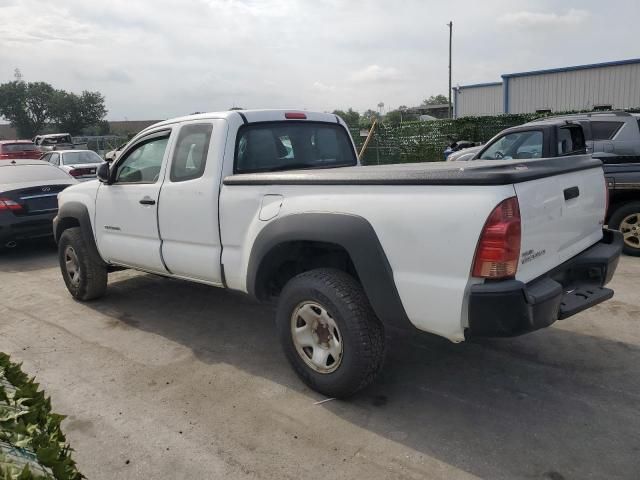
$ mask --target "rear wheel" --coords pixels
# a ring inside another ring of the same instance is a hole
[[[316,269],[299,275],[290,280],[283,290],[279,300],[277,314],[277,325],[282,346],[289,361],[300,378],[313,389],[327,396],[339,398],[348,397],[373,382],[383,363],[384,357],[384,332],[381,324],[375,315],[362,288],[355,279],[342,271],[331,269]]]
[[[79,227],[74,227],[64,231],[60,238],[58,246],[59,261],[62,275],[68,290],[74,298],[84,301],[95,299],[104,295],[107,285],[107,268],[102,260],[89,250],[85,242]]]
[[[624,253],[634,256],[640,256],[640,202],[631,202],[621,206],[612,214],[609,222],[609,226],[614,229],[618,230],[623,234],[624,240]]]

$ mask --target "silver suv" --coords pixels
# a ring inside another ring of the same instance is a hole
[[[629,156],[640,156],[640,114],[617,111],[597,112],[548,117],[533,121],[527,124],[538,124],[552,121],[565,120],[580,123],[583,128],[588,150],[594,157],[604,159],[608,157]]]

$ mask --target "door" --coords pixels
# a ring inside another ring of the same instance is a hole
[[[169,165],[161,191],[158,217],[164,262],[172,274],[218,285],[221,284],[220,259],[221,254],[218,212],[218,203],[221,163],[223,152],[215,146],[225,144],[226,124],[225,120],[207,120],[182,124],[177,132]]]
[[[97,242],[100,253],[105,260],[111,263],[134,267],[153,272],[167,273],[161,256],[157,214],[158,200],[166,163],[165,159],[171,131],[164,130],[149,134],[132,145],[118,160],[111,170],[111,184],[101,184],[97,192],[95,225]]]

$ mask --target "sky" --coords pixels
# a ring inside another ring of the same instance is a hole
[[[431,95],[448,93],[448,22],[453,20],[453,86],[500,80],[500,74],[640,57],[640,44],[637,38],[640,1],[563,0],[465,0],[341,0],[111,0],[92,3],[86,0],[0,0],[0,83],[13,80],[14,69],[19,67],[25,81],[44,81],[71,92],[100,91],[105,97],[109,120],[163,119],[195,112],[226,110],[234,106],[246,108],[290,108],[325,111],[352,107],[361,112],[383,101],[385,111],[402,105],[415,106]]]

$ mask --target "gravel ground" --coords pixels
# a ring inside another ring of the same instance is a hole
[[[80,470],[91,479],[259,478],[270,479],[471,479],[640,479],[640,258],[624,257],[612,285],[616,292],[614,299],[545,330],[514,339],[458,344],[431,337],[392,345],[385,370],[377,383],[351,400],[315,404],[324,398],[302,386],[286,362],[275,336],[272,310],[239,295],[207,287],[128,271],[111,274],[108,295],[99,301],[81,305],[70,298],[60,276],[54,247],[46,242],[37,242],[0,254],[0,348],[38,380],[52,398],[54,411],[69,415],[62,426],[75,450]]]

